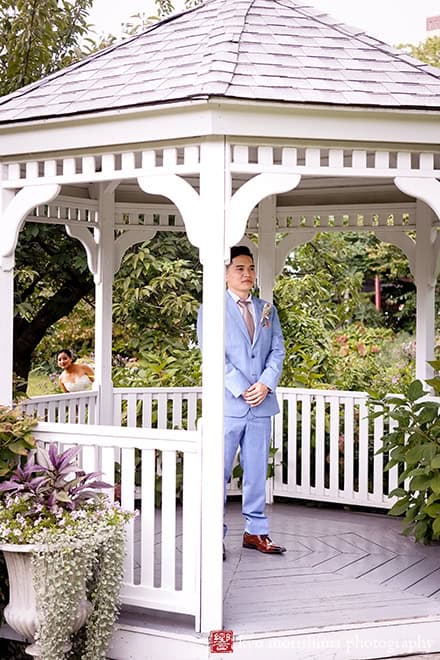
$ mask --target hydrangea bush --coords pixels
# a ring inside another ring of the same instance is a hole
[[[48,451],[40,448],[30,454],[24,466],[18,467],[11,479],[0,484],[0,490],[5,494],[0,506],[0,543],[17,544],[31,544],[33,585],[35,590],[39,615],[39,629],[36,636],[41,652],[41,657],[47,660],[61,660],[70,657],[92,660],[104,659],[119,607],[119,593],[123,572],[125,526],[132,514],[122,511],[118,505],[112,503],[100,490],[111,486],[99,480],[100,473],[85,474],[78,466],[76,460],[81,448],[72,448],[58,455],[56,445],[51,445]],[[90,613],[84,627],[72,639],[69,631],[73,629],[79,606],[86,597],[90,604]]]

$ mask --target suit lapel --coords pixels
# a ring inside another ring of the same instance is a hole
[[[263,304],[260,298],[253,298],[254,307],[255,311],[255,322],[254,345],[259,337],[261,330],[261,323],[260,323],[262,311]]]
[[[243,334],[250,344],[249,334],[244,320],[238,305],[233,299],[230,294],[226,291],[226,300],[227,308],[231,314],[234,320],[236,328]]]

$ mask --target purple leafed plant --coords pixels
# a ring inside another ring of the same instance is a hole
[[[73,511],[86,501],[96,499],[99,495],[99,490],[113,487],[99,479],[101,472],[85,473],[78,465],[76,460],[80,451],[79,447],[70,448],[59,454],[56,444],[51,444],[47,450],[40,447],[35,451],[30,452],[24,465],[17,468],[10,480],[0,483],[0,491],[12,495],[19,495],[21,499],[28,499],[31,507],[41,506],[53,510],[57,508]]]

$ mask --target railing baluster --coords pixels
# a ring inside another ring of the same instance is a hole
[[[161,588],[166,589],[174,589],[176,576],[176,549],[175,545],[176,529],[176,455],[175,451],[162,451],[162,516],[161,535],[162,539],[161,552]]]
[[[142,585],[153,588],[154,584],[155,544],[155,477],[156,473],[155,464],[155,450],[147,449],[143,449],[141,453],[141,557],[141,572],[140,581]]]

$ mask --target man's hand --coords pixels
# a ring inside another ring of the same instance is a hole
[[[269,392],[269,388],[265,384],[260,382],[257,382],[250,387],[242,394],[247,403],[252,407],[260,405],[264,400]]]

